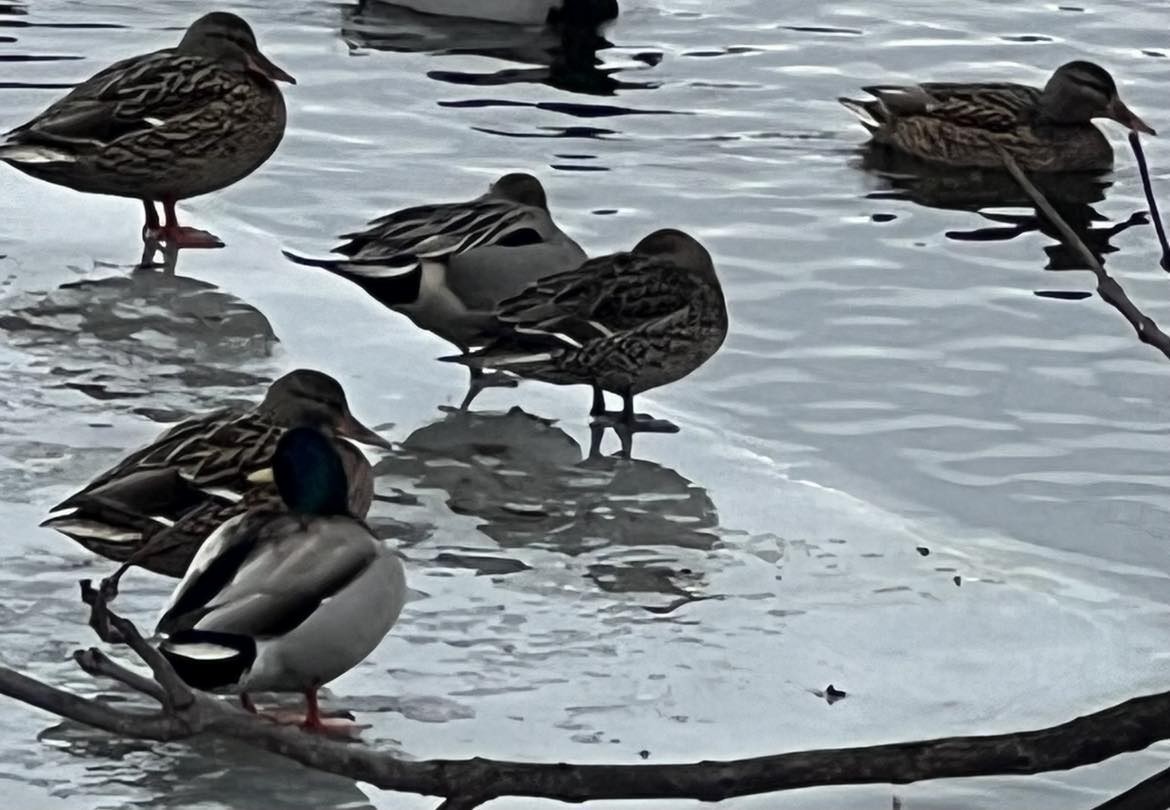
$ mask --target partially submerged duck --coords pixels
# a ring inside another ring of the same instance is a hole
[[[572,24],[599,24],[618,16],[618,0],[388,0],[391,4],[429,14],[480,19],[513,24],[540,25],[550,22],[564,22]]]
[[[1003,161],[997,146],[1008,152],[1022,169],[1039,172],[1101,171],[1113,167],[1113,150],[1103,133],[1091,121],[1097,118],[1110,118],[1135,131],[1155,135],[1155,131],[1121,101],[1114,79],[1105,69],[1088,61],[1074,61],[1058,67],[1043,89],[1014,83],[929,83],[907,86],[873,86],[861,88],[875,97],[871,100],[838,99],[859,117],[875,141],[923,160],[955,167],[1003,168]]]
[[[122,60],[91,77],[33,119],[0,137],[0,159],[34,177],[84,192],[141,199],[145,210],[144,237],[182,247],[220,247],[223,243],[208,232],[179,225],[175,209],[176,202],[222,189],[248,176],[267,160],[283,139],[287,110],[276,81],[294,83],[294,79],[260,52],[253,32],[242,18],[226,12],[212,12],[193,22],[177,46]],[[154,203],[163,205],[165,221],[161,225]]]
[[[555,384],[585,384],[593,387],[592,415],[599,421],[613,425],[623,437],[623,447],[628,451],[628,434],[641,431],[673,432],[678,429],[669,423],[635,414],[632,399],[644,391],[679,380],[705,363],[721,347],[728,329],[728,316],[722,291],[710,254],[696,239],[681,231],[665,228],[648,235],[631,250],[591,259],[573,270],[543,278],[501,305],[495,314],[503,335],[482,349],[447,359],[477,368],[492,368]],[[605,411],[604,391],[618,394],[624,403],[619,413]]]
[[[149,445],[133,453],[52,510],[54,514],[41,524],[67,535],[92,552],[118,562],[134,564],[166,576],[181,577],[204,540],[226,520],[252,508],[280,502],[275,486],[249,479],[250,475],[269,466],[279,439],[291,427],[313,427],[330,435],[344,466],[349,484],[348,504],[351,514],[364,517],[374,496],[370,463],[348,440],[389,448],[390,444],[351,414],[342,386],[331,377],[318,371],[299,369],[273,382],[262,402],[250,409],[226,408],[176,424]]]
[[[449,341],[464,352],[482,344],[493,334],[495,306],[537,279],[579,266],[587,257],[579,245],[559,229],[549,213],[546,192],[538,179],[529,174],[511,173],[496,180],[482,196],[465,202],[430,204],[404,209],[373,220],[367,230],[341,236],[349,241],[333,250],[348,259],[311,259],[284,252],[294,262],[323,268],[358,285],[382,304],[409,317],[416,325]],[[476,395],[486,386],[507,383],[472,367],[470,387],[461,407],[467,408]]]
[[[254,711],[248,692],[300,692],[306,699],[306,711],[301,725],[311,731],[329,730],[332,724],[320,715],[316,691],[361,662],[376,648],[397,620],[405,601],[406,587],[402,561],[348,507],[346,474],[331,438],[312,428],[294,428],[281,436],[272,458],[271,476],[280,495],[282,508],[256,508],[225,522],[203,544],[159,619],[156,630],[165,637],[158,648],[189,686],[206,691],[240,693],[244,706]]]

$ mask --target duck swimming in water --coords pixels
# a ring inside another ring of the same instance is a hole
[[[1113,167],[1113,151],[1107,139],[1092,121],[1097,118],[1110,118],[1135,131],[1155,135],[1155,131],[1121,101],[1114,78],[1102,67],[1088,61],[1074,61],[1058,67],[1043,89],[1015,83],[928,83],[906,86],[873,86],[861,88],[873,96],[873,100],[838,99],[860,118],[876,142],[923,160],[955,167],[1004,168],[997,146],[1011,155],[1022,169],[1039,172],[1101,171]]]

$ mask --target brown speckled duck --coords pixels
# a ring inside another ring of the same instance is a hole
[[[120,61],[91,77],[29,122],[0,137],[0,158],[28,175],[84,192],[142,199],[146,214],[144,238],[162,240],[179,247],[220,247],[223,243],[205,231],[178,225],[175,202],[222,189],[249,175],[269,158],[282,139],[286,122],[286,107],[276,81],[295,83],[292,77],[261,54],[249,25],[234,13],[212,12],[193,22],[177,46]],[[166,221],[161,225],[154,206],[162,203]]]
[[[728,316],[722,291],[709,251],[687,233],[665,228],[642,239],[632,250],[594,258],[572,270],[545,277],[501,304],[496,313],[503,336],[481,350],[446,359],[475,367],[488,367],[555,384],[587,384],[592,386],[595,423],[612,424],[623,437],[624,447],[629,433],[642,431],[675,432],[676,426],[634,413],[632,397],[647,390],[679,380],[703,365],[721,347],[728,329]],[[616,414],[605,411],[604,390],[623,397],[623,409]]]
[[[328,374],[300,368],[273,382],[263,401],[252,409],[226,408],[174,425],[151,444],[131,454],[52,510],[55,514],[41,524],[69,536],[94,553],[118,562],[130,562],[166,576],[181,577],[204,540],[227,519],[263,506],[279,506],[279,494],[269,479],[259,479],[254,475],[270,467],[278,439],[292,427],[313,427],[332,437],[349,481],[349,510],[355,517],[364,517],[373,499],[372,472],[367,459],[348,440],[389,448],[389,443],[356,419],[350,412],[342,386]]]
[[[1072,61],[1057,69],[1043,89],[1012,83],[927,83],[909,86],[873,86],[864,88],[875,100],[838,99],[860,117],[876,143],[886,145],[921,159],[954,167],[1002,168],[1003,163],[995,144],[1004,149],[1026,170],[1041,172],[1101,171],[1112,167],[1113,148],[1091,119],[1110,118],[1137,132],[1156,133],[1121,101],[1113,78],[1102,67],[1087,61]]]

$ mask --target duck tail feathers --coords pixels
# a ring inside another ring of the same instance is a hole
[[[240,635],[198,630],[184,630],[171,635],[159,645],[159,650],[183,681],[191,687],[206,691],[222,690],[239,685],[255,661],[257,652],[256,643],[252,638]]]
[[[839,97],[838,101],[858,118],[859,122],[872,134],[880,128],[881,124],[878,114],[879,104],[873,101],[868,101]]]
[[[458,363],[477,370],[492,369],[505,370],[550,362],[558,356],[556,351],[534,351],[530,352],[496,349],[488,349],[468,354],[447,356],[439,358],[440,361]]]
[[[55,147],[45,145],[14,142],[0,141],[0,159],[12,163],[35,164],[60,163],[75,163],[78,159],[76,155]]]
[[[283,256],[295,264],[320,268],[351,279],[391,279],[404,276],[419,268],[419,260],[412,256],[400,256],[372,259],[343,259],[321,258],[302,256],[282,249]]]

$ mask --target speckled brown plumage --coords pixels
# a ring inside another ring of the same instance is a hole
[[[332,436],[347,473],[351,513],[362,518],[368,511],[373,497],[372,470],[364,455],[346,440],[389,446],[350,414],[342,389],[335,380],[317,371],[297,370],[274,382],[262,403],[251,409],[227,408],[177,424],[145,448],[137,450],[52,510],[57,513],[42,524],[66,534],[94,553],[119,562],[130,560],[153,572],[180,577],[205,538],[225,520],[253,508],[281,505],[274,484],[248,479],[269,466],[279,437],[294,426],[316,427]]]
[[[889,146],[920,159],[956,167],[1003,168],[997,146],[1004,148],[1025,169],[1042,172],[1103,170],[1112,167],[1113,153],[1109,142],[1091,119],[1109,117],[1135,130],[1153,134],[1153,130],[1121,102],[1114,80],[1105,70],[1090,62],[1076,61],[1060,66],[1043,89],[1012,83],[927,83],[909,86],[875,86],[862,88],[875,97],[866,101],[843,98],[839,101],[858,115],[877,143]]]
[[[684,378],[709,359],[720,348],[729,327],[724,297],[709,253],[696,240],[678,230],[660,230],[643,239],[633,250],[592,259],[574,270],[546,277],[502,304],[496,315],[505,334],[488,347],[456,359],[465,363],[508,370],[521,376],[558,384],[588,384],[626,397]]]
[[[164,205],[173,237],[180,233],[173,211],[174,202],[225,188],[250,174],[267,160],[283,138],[287,110],[275,80],[292,81],[291,77],[263,56],[248,25],[235,15],[215,11],[194,22],[178,46],[120,61],[91,77],[32,120],[0,137],[0,158],[31,176],[84,192],[129,197]],[[147,228],[159,228],[151,206],[147,216]]]

